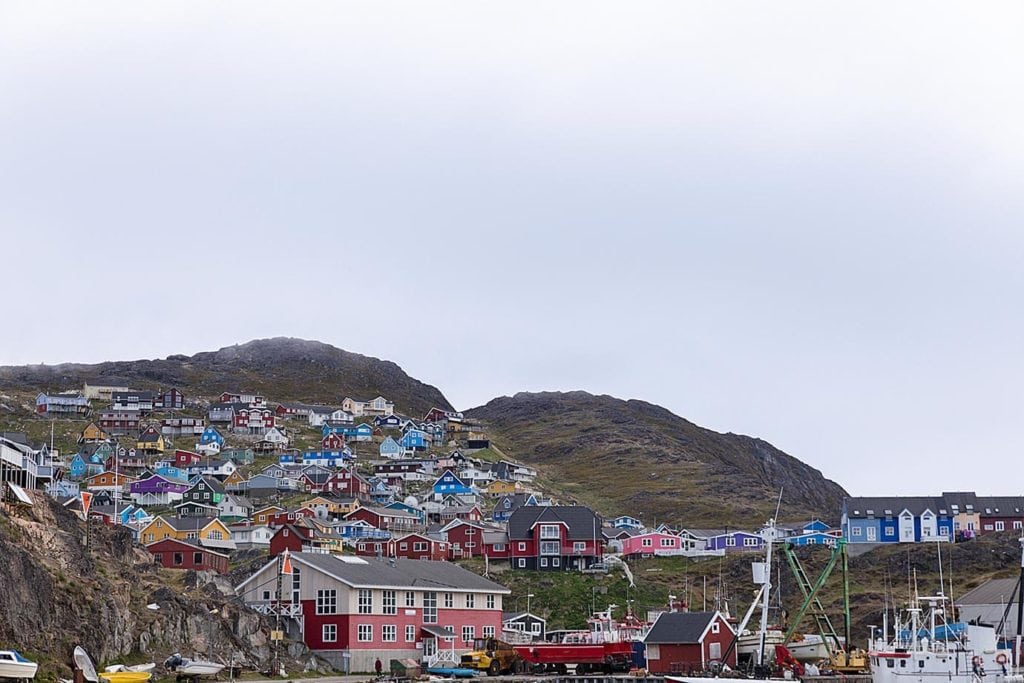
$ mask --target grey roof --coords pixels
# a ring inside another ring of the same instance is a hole
[[[1008,602],[1016,605],[1017,597],[1015,590],[1018,578],[991,579],[990,580],[960,597],[956,600],[957,606],[972,605],[1004,605]]]
[[[593,538],[600,535],[600,530],[603,524],[600,518],[590,508],[579,505],[560,505],[542,506],[526,505],[517,509],[508,520],[508,537],[512,540],[531,538],[530,529],[539,522],[564,523],[568,528],[568,540]]]
[[[147,390],[137,391],[130,391],[120,391],[112,392],[111,396],[114,401],[125,400],[134,397],[138,398],[140,400],[154,400],[157,396],[157,392]]]
[[[161,515],[160,518],[165,523],[178,531],[199,531],[218,518],[214,517],[173,517]]]
[[[291,556],[300,563],[315,568],[352,586],[369,587],[379,586],[383,587],[486,591],[496,593],[510,593],[509,589],[453,563],[444,561],[412,560],[402,558],[382,559],[347,556],[342,557],[321,553],[295,553]]]
[[[647,635],[644,639],[645,643],[662,644],[693,644],[698,643],[700,637],[716,614],[715,612],[663,612],[658,618]]]

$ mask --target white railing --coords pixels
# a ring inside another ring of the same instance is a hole
[[[279,616],[291,618],[298,618],[302,616],[302,607],[300,603],[283,602],[275,601],[258,601],[247,604],[258,613],[270,616]]]

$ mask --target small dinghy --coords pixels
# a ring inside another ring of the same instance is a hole
[[[184,658],[177,653],[167,659],[164,663],[164,667],[169,671],[175,672],[179,678],[190,678],[197,679],[203,676],[215,676],[221,672],[226,666],[225,664],[214,662],[199,660],[192,660]]]

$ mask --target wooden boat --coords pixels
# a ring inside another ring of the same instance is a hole
[[[6,678],[18,680],[29,680],[35,677],[38,668],[38,664],[29,660],[23,656],[16,650],[0,650],[0,678]]]

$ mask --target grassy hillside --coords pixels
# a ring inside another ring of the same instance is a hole
[[[760,439],[706,430],[658,406],[644,402],[573,392],[526,394],[500,398],[467,412],[472,417],[484,421],[493,440],[509,455],[537,467],[545,484],[608,515],[644,513],[646,522],[665,521],[693,526],[760,525],[773,513],[780,488],[784,491],[785,518],[816,517],[836,522],[845,492],[839,485],[823,477],[821,473]]]
[[[419,418],[433,406],[450,409],[450,404],[438,389],[410,377],[395,363],[345,351],[320,342],[286,338],[275,338],[254,341],[192,356],[175,355],[165,359],[109,362],[91,365],[73,364],[0,367],[0,389],[46,391],[81,389],[83,383],[124,385],[140,389],[179,387],[189,396],[218,394],[223,391],[254,391],[264,393],[270,400],[320,402],[338,405],[345,396],[368,400],[380,394],[395,402],[397,410]]]

